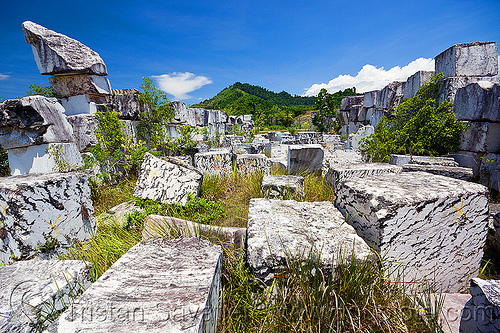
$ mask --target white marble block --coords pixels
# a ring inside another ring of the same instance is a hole
[[[287,160],[288,170],[290,174],[311,173],[317,172],[321,172],[322,168],[324,153],[322,146],[318,144],[310,144],[308,145],[288,145],[288,151]]]
[[[467,130],[462,133],[460,141],[460,150],[487,153],[485,152],[496,153],[500,153],[500,123],[470,121],[472,122],[465,122],[468,126]]]
[[[95,114],[97,111],[97,107],[95,102],[91,100],[90,95],[86,94],[84,95],[79,95],[63,98],[61,99],[61,103],[65,110],[65,115],[70,116],[80,114]]]
[[[84,241],[91,237],[96,224],[87,173],[81,172],[71,172],[67,173],[59,173],[3,177],[0,183],[0,216],[4,232],[0,241],[0,262],[5,263],[11,262],[15,259],[26,259],[36,256],[44,258],[57,257],[73,245],[74,241]],[[38,250],[37,247],[53,240],[56,240],[52,249]]]
[[[364,94],[363,103],[363,107],[366,108],[371,108],[375,106],[376,104],[376,98],[378,91],[379,90],[374,90],[376,91],[365,92]]]
[[[369,245],[373,246],[388,261],[395,261],[404,265],[403,277],[405,281],[427,281],[435,284],[437,290],[448,292],[458,292],[466,289],[469,279],[478,275],[488,228],[488,191],[485,186],[461,180],[420,172],[407,172],[398,174],[389,174],[364,178],[355,178],[344,182],[337,192],[335,200],[337,207],[349,216],[349,222]]]
[[[236,165],[238,172],[246,173],[259,172],[263,174],[270,174],[271,162],[264,154],[238,154],[236,157]]]
[[[50,87],[54,90],[58,97],[67,97],[88,94],[110,95],[112,92],[109,80],[105,77],[96,75],[79,74],[75,75],[64,75],[54,76],[49,78]]]
[[[489,81],[477,81],[457,90],[453,104],[453,108],[457,119],[462,120],[483,121],[500,122],[500,84]]]
[[[183,238],[177,239],[159,238],[141,242],[133,247],[119,259],[90,287],[78,299],[70,308],[63,313],[55,323],[48,328],[48,333],[107,332],[129,332],[133,333],[146,332],[156,333],[163,332],[181,332],[185,333],[216,332],[219,309],[219,299],[221,291],[222,248],[205,240],[194,238]]]
[[[325,176],[325,181],[336,190],[338,189],[342,182],[355,178],[363,178],[377,175],[381,175],[393,173],[401,173],[402,169],[401,167],[384,163],[362,163],[346,165],[332,163],[329,168]]]
[[[498,50],[496,42],[477,42],[473,43],[466,43],[456,44],[441,53],[435,57],[435,73],[443,73],[445,78],[449,77],[464,76],[494,76],[498,74]]]
[[[418,71],[407,79],[407,80],[404,87],[403,98],[410,98],[414,97],[416,93],[421,86],[425,83],[429,82],[431,77],[434,73],[433,71]]]
[[[262,199],[251,199],[250,203],[247,233],[247,256],[249,265],[256,276],[268,281],[273,278],[275,272],[286,265],[287,257],[292,257],[305,261],[312,250],[315,256],[321,255],[320,261],[322,265],[331,268],[335,266],[338,260],[339,250],[346,257],[353,255],[358,259],[365,259],[370,258],[372,254],[368,245],[358,236],[353,228],[345,222],[344,216],[337,210],[331,202],[299,202],[292,200]]]
[[[67,119],[73,128],[73,132],[74,140],[80,152],[88,151],[89,148],[97,143],[97,139],[95,133],[97,126],[98,122],[95,115],[87,114],[77,114],[79,115],[68,116]]]
[[[193,167],[186,165],[182,162],[174,158],[158,158],[146,152],[141,168],[139,177],[134,190],[134,196],[144,199],[149,199],[167,203],[173,203],[177,202],[183,204],[187,202],[189,194],[195,196],[199,194],[203,177],[202,173]]]
[[[402,166],[404,172],[412,172],[419,171],[453,178],[460,179],[467,181],[471,181],[474,177],[472,168],[461,167],[455,166],[433,165],[411,164],[406,164]]]
[[[221,175],[230,174],[232,169],[232,164],[233,154],[228,150],[223,150],[211,151],[203,153],[196,153],[194,157],[194,164],[197,169],[204,175]]]

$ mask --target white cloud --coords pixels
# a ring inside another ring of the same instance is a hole
[[[327,83],[313,84],[311,87],[306,89],[305,96],[316,96],[322,88],[326,88],[328,92],[333,93],[347,88],[356,87],[356,91],[361,93],[381,89],[393,81],[406,81],[408,77],[419,71],[434,71],[434,60],[430,58],[419,58],[402,67],[397,66],[385,71],[384,67],[378,68],[372,65],[367,64],[360,70],[356,76],[346,75],[340,75]]]
[[[0,74],[0,82],[2,80],[6,80],[9,76],[10,75]]]
[[[187,99],[192,97],[187,94],[193,91],[199,89],[205,85],[212,83],[212,80],[204,76],[196,76],[195,74],[188,72],[175,72],[173,73],[160,75],[151,77],[157,82],[160,89],[171,95],[173,95],[176,100]]]

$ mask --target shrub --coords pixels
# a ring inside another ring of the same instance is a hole
[[[404,99],[396,109],[394,115],[382,117],[381,121],[377,124],[375,133],[362,141],[362,148],[372,160],[388,162],[391,153],[439,156],[459,149],[461,133],[466,129],[466,125],[456,119],[451,103],[446,100],[438,104],[439,90],[443,77],[442,72],[418,89],[415,97]]]

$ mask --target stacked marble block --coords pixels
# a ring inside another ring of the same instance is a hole
[[[229,120],[229,118],[226,112],[222,110],[210,110],[198,108],[186,108],[185,103],[180,101],[171,102],[175,112],[172,126],[173,125],[185,124],[193,127],[206,128],[208,129],[207,133],[208,137],[224,136],[226,132],[226,125]],[[204,139],[202,134],[194,140],[201,141]],[[171,136],[176,137],[178,133],[171,133]]]
[[[205,240],[194,238],[172,239],[168,238],[158,238],[138,243],[120,258],[67,309],[46,331],[50,333],[98,332],[216,332],[219,310],[219,299],[221,292],[222,248]]]
[[[425,172],[468,181],[472,181],[474,177],[472,168],[460,167],[458,163],[451,157],[447,156],[436,157],[426,156],[417,156],[405,155],[391,154],[390,159],[390,164],[402,166],[404,172],[411,172],[418,171]]]
[[[488,205],[487,188],[481,185],[461,180],[420,172],[407,172],[351,179],[344,182],[338,187],[335,200],[336,206],[349,217],[349,222],[370,246],[374,247],[388,262],[402,263],[401,271],[391,274],[392,279],[400,278],[406,281],[429,282],[435,285],[437,290],[448,292],[459,292],[465,289],[470,278],[477,276],[479,270],[488,229]],[[396,273],[402,273],[399,278]]]

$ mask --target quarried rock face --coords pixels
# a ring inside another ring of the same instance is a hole
[[[458,163],[451,157],[446,157],[440,156],[442,157],[420,156],[406,155],[390,154],[390,164],[401,166],[407,164],[411,163],[412,164],[431,165],[454,166],[458,166]]]
[[[344,256],[350,257],[353,253],[359,259],[368,259],[371,255],[371,251],[367,244],[358,236],[353,228],[345,222],[344,216],[335,208],[331,202],[299,202],[292,200],[258,199],[250,199],[249,218],[247,232],[247,250],[248,262],[251,268],[258,277],[268,281],[272,279],[276,270],[286,265],[287,257],[291,256],[295,258],[305,260],[312,250],[315,256],[321,255],[320,260],[325,267],[333,268],[336,264],[340,250]]]
[[[77,115],[69,116],[66,118],[71,125],[73,129],[73,134],[75,142],[80,152],[86,151],[93,145],[97,144],[97,139],[95,135],[95,131],[97,127],[97,120],[95,115],[87,114],[81,114]]]
[[[285,198],[290,195],[304,196],[304,177],[300,176],[282,175],[265,175],[262,181],[261,188],[262,192],[266,198]]]
[[[467,76],[463,77],[453,77],[445,78],[442,83],[439,90],[439,98],[438,102],[441,103],[445,100],[447,100],[451,102],[454,101],[456,94],[459,89],[467,86],[472,83],[483,81],[496,83],[500,82],[500,78],[498,77]]]
[[[465,122],[468,126],[467,130],[462,133],[460,143],[460,149],[462,150],[485,153],[488,152],[495,153],[500,152],[500,123],[480,122],[473,121],[471,122]]]
[[[192,167],[185,165],[180,161],[173,158],[164,159],[156,157],[149,153],[146,153],[141,168],[140,174],[134,190],[134,196],[144,199],[156,200],[160,202],[169,203],[177,202],[182,204],[186,203],[190,194],[196,196],[200,190],[203,176],[199,171]]]
[[[2,282],[0,289],[0,332],[21,333],[35,332],[34,325],[46,326],[51,323],[47,321],[52,316],[57,316],[58,312],[70,306],[73,301],[72,295],[77,295],[85,290],[91,283],[89,268],[91,263],[75,260],[30,260],[17,262],[7,266],[0,267],[0,275]],[[39,311],[42,315],[35,313]]]
[[[435,74],[434,73],[433,71],[418,71],[407,79],[406,83],[404,87],[403,98],[410,98],[414,97],[419,88],[425,83],[430,81],[431,75]]]
[[[405,82],[398,82],[396,81],[389,84],[377,93],[376,102],[376,108],[384,110],[389,110],[392,108],[397,106],[400,102],[402,100],[405,86]]]
[[[500,122],[500,84],[496,82],[486,81],[477,81],[457,90],[453,104],[453,106],[457,119],[462,120],[483,121]]]
[[[49,78],[50,87],[54,90],[58,97],[67,97],[79,95],[91,94],[108,95],[112,93],[109,80],[105,77],[96,75],[79,74],[77,75],[64,75],[54,76]]]
[[[481,182],[489,187],[498,191],[500,190],[500,154],[490,153],[483,155],[481,162],[479,173]]]
[[[473,178],[473,170],[470,168],[450,166],[436,165],[409,164],[402,165],[403,172],[413,172],[417,171],[426,172],[433,174],[459,179],[467,181],[471,181]]]
[[[4,177],[0,183],[0,218],[2,222],[2,235],[0,243],[0,262],[9,263],[16,259],[25,259],[37,256],[43,258],[53,258],[63,253],[72,246],[74,241],[84,241],[92,235],[96,225],[87,174],[80,172],[71,172],[69,173],[58,173]]]
[[[389,174],[364,178],[355,178],[344,182],[337,192],[335,200],[336,206],[350,217],[350,223],[369,245],[373,245],[389,261],[395,261],[404,265],[403,277],[405,281],[426,281],[436,284],[436,289],[448,292],[458,292],[465,289],[470,278],[476,276],[479,271],[488,228],[488,205],[487,188],[481,185],[456,179],[420,172],[407,172],[399,174]]]
[[[265,155],[261,154],[240,154],[236,156],[236,164],[238,172],[249,173],[256,172],[260,172],[264,174],[269,174],[271,166],[271,162]]]
[[[322,146],[318,144],[311,144],[307,145],[288,145],[288,169],[291,174],[298,174],[303,172],[308,173],[321,172],[322,168],[324,153]]]
[[[204,175],[208,174],[211,175],[222,175],[229,174],[232,169],[232,153],[228,150],[223,150],[211,151],[203,153],[199,153],[195,154],[194,159],[194,164],[197,169]]]
[[[144,110],[140,103],[139,98],[140,92],[136,89],[113,89],[112,95],[106,97],[106,102],[108,103],[108,107],[115,111],[119,113],[119,118],[123,119],[132,120],[138,120],[141,114]]]
[[[363,178],[372,176],[376,175],[380,175],[394,173],[401,173],[402,169],[401,167],[384,163],[358,163],[360,164],[342,165],[338,165],[334,164],[330,166],[325,176],[325,181],[336,190],[338,189],[342,182],[355,178]]]
[[[470,293],[472,297],[466,304],[463,310],[460,325],[460,333],[471,332],[476,333],[496,332],[500,331],[500,280],[485,280],[478,278],[473,278],[470,283]]]
[[[472,76],[494,76],[498,74],[498,51],[496,42],[477,42],[473,43],[468,43],[456,44],[441,53],[435,57],[435,72],[438,73],[442,72],[445,77]]]
[[[79,297],[77,302],[49,327],[48,332],[74,333],[82,332],[215,332],[219,311],[219,301],[221,286],[222,248],[207,241],[194,238],[184,238],[178,239],[160,238],[141,242],[133,247],[117,261],[89,288]]]
[[[360,95],[361,96],[347,96],[342,99],[341,103],[340,110],[349,111],[353,105],[362,105],[364,100],[364,96]]]
[[[47,143],[64,143],[73,141],[73,133],[72,128],[64,115],[64,109],[55,98],[48,98],[41,96],[29,96],[19,99],[7,100],[0,104],[0,147],[3,149],[8,149],[42,144]]]
[[[25,21],[22,25],[26,41],[31,44],[36,63],[41,74],[53,75],[74,73],[102,75],[107,75],[107,71],[106,66],[98,53],[78,41],[34,23],[30,21]]]

